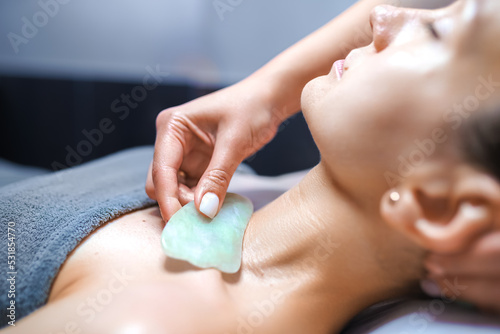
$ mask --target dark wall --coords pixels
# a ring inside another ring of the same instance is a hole
[[[0,77],[0,157],[19,163],[53,169],[60,169],[92,160],[129,147],[155,144],[155,116],[165,108],[181,104],[209,92],[186,86],[162,85],[147,90],[141,84],[7,77]],[[262,150],[247,160],[260,174],[273,175],[311,167],[319,161],[319,156],[302,116],[298,114],[283,124],[276,138]],[[130,96],[128,104],[123,99]],[[140,99],[134,100],[133,94]]]

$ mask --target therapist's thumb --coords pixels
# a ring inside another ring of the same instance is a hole
[[[231,148],[231,145],[223,145],[226,147],[216,147],[211,161],[205,172],[201,177],[195,192],[195,205],[199,212],[210,218],[214,218],[219,211],[225,198],[228,187],[232,177],[238,166],[244,158],[240,152],[234,152],[234,147]]]

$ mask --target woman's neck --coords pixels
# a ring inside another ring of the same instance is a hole
[[[311,171],[297,186],[254,214],[244,237],[242,267],[237,277],[228,274],[225,278],[236,300],[242,305],[254,305],[241,312],[250,316],[260,304],[267,305],[273,314],[263,315],[266,321],[279,327],[281,332],[288,328],[290,333],[321,332],[329,333],[333,330],[340,330],[347,321],[364,308],[381,300],[401,295],[415,277],[408,277],[408,270],[403,273],[382,268],[379,261],[385,261],[388,254],[395,253],[393,247],[398,247],[402,237],[391,231],[381,222],[377,212],[365,212],[344,192],[335,187],[324,166],[320,164]]]

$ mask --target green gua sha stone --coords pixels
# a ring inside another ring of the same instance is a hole
[[[215,268],[226,273],[235,273],[239,270],[241,262],[243,235],[253,212],[252,202],[248,198],[232,193],[228,193],[217,216],[211,220],[198,212],[194,205],[194,201],[187,204],[171,217],[163,230],[161,239],[163,249],[167,256],[177,259],[184,260],[198,267],[205,268]]]

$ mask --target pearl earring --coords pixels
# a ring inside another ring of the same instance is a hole
[[[395,203],[400,200],[401,196],[400,195],[397,191],[392,191],[389,196],[390,201],[393,203]]]

